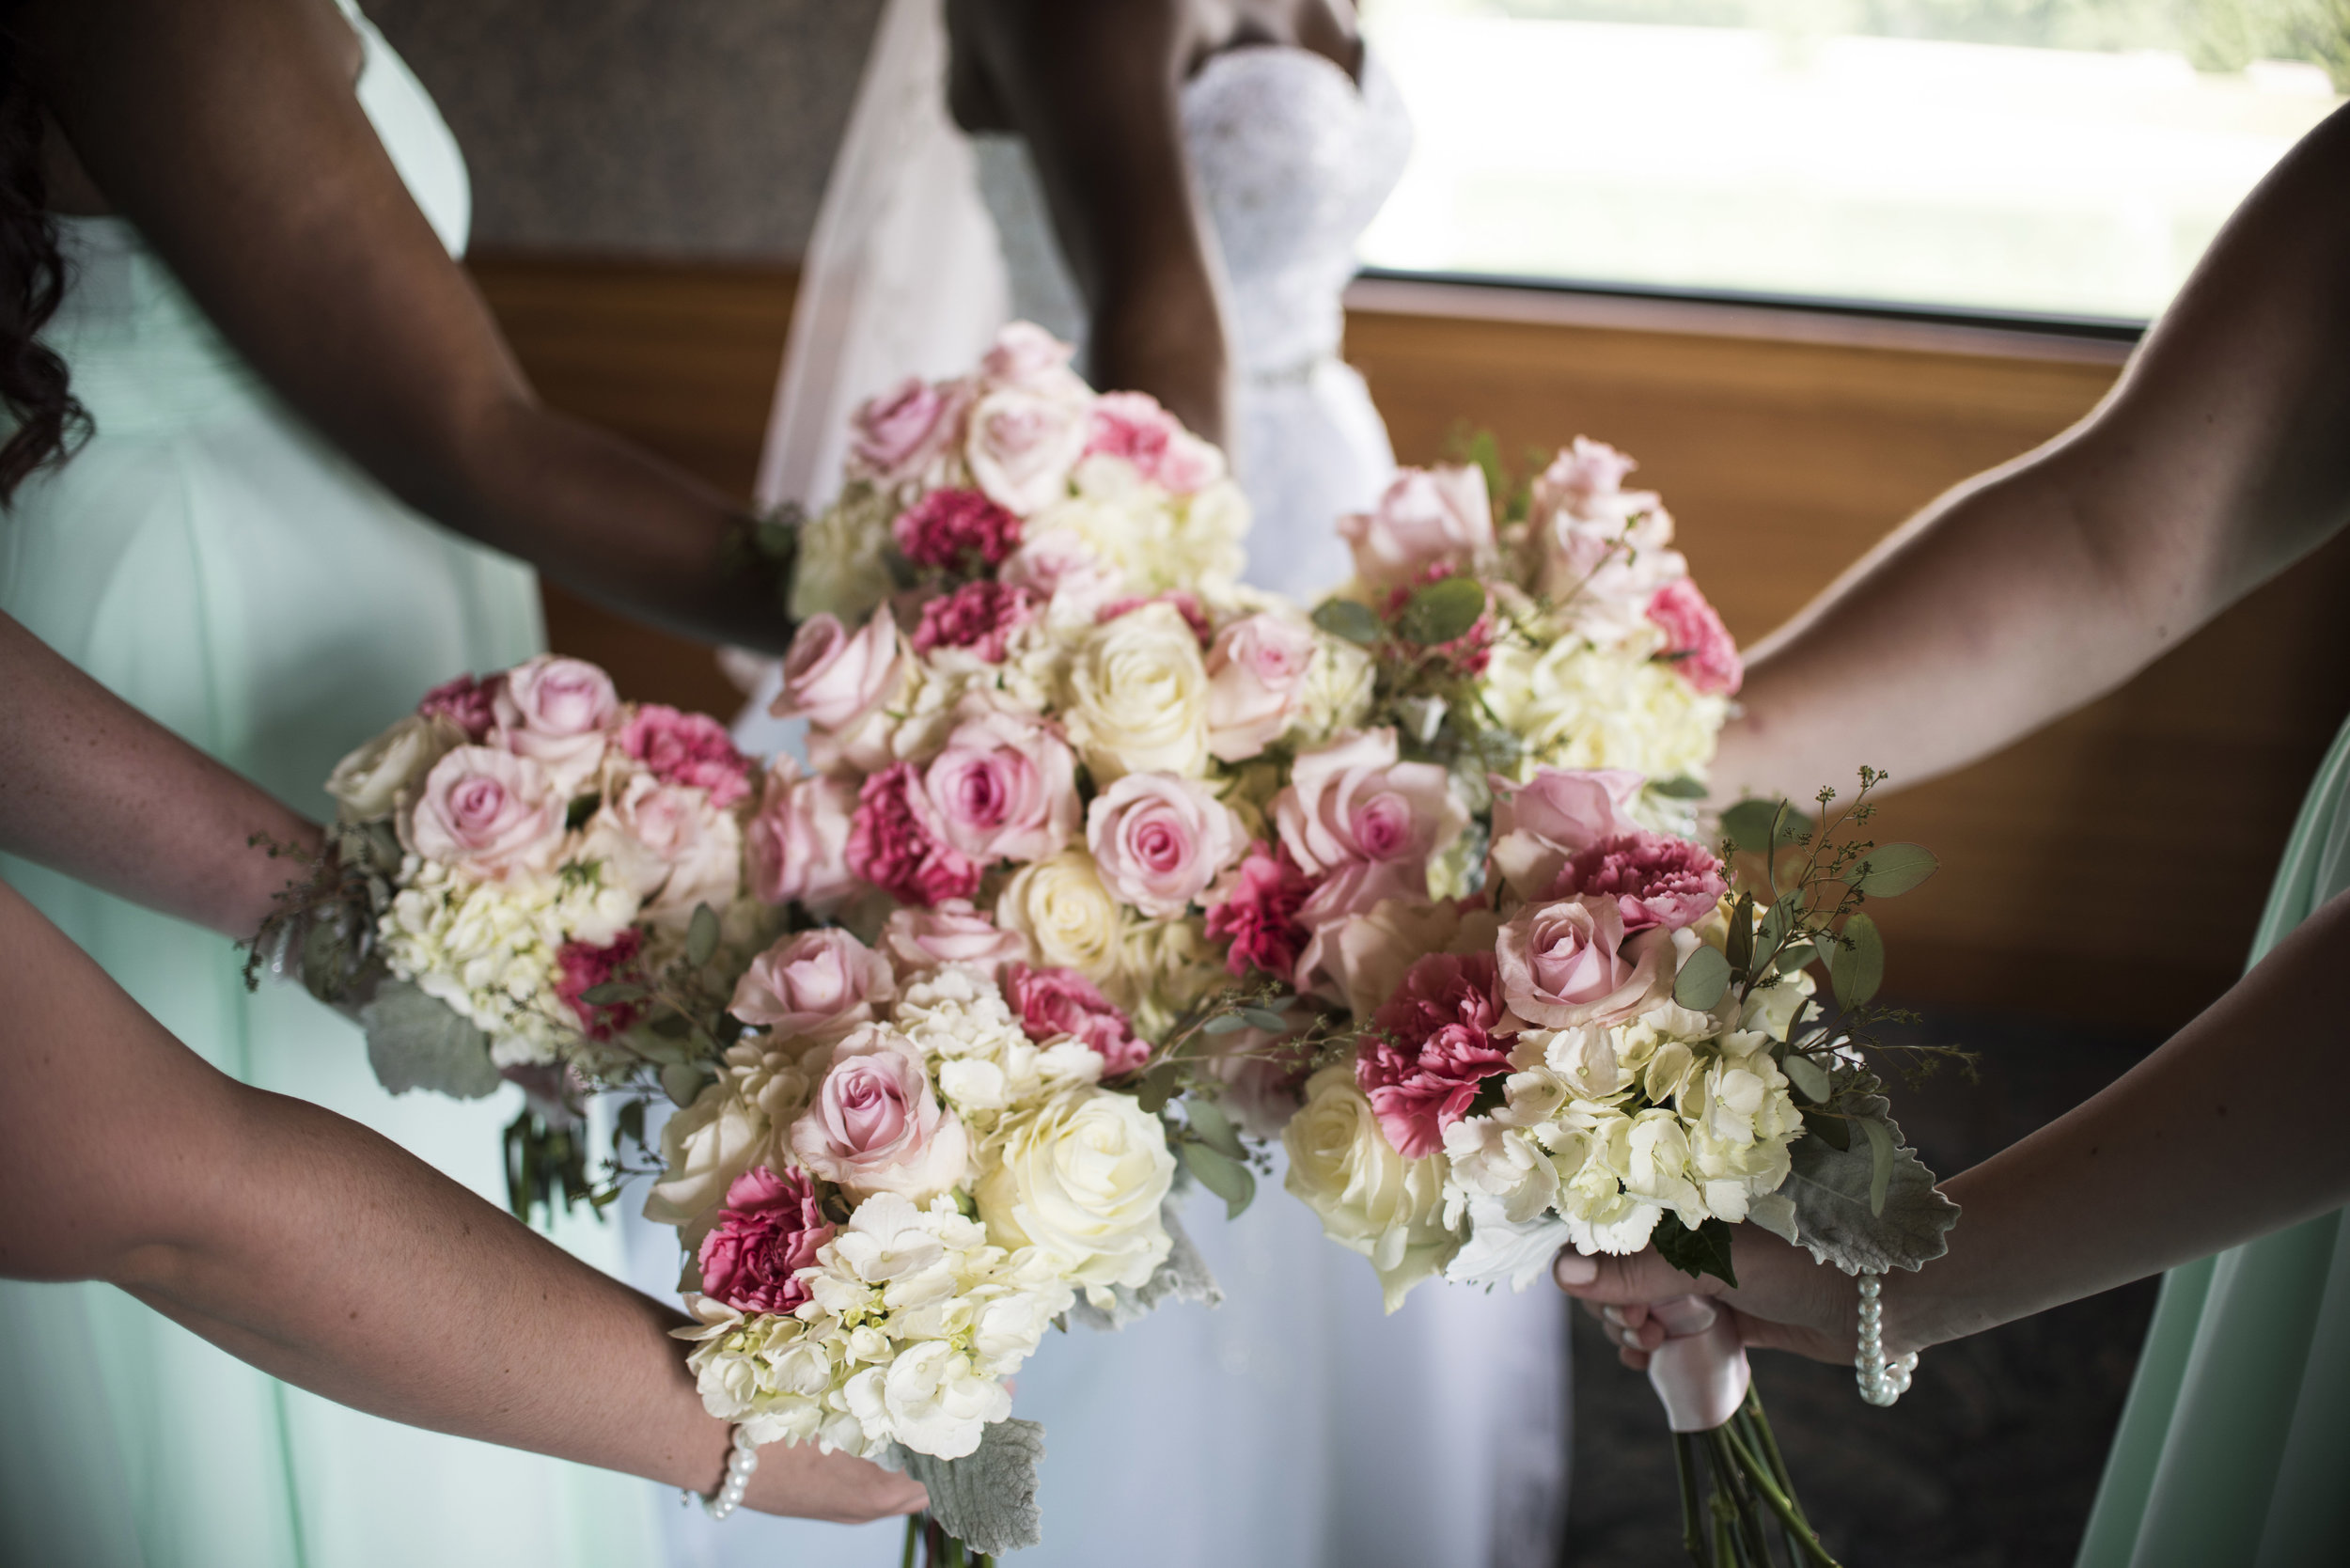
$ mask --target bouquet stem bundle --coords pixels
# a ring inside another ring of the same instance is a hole
[[[991,1554],[970,1550],[964,1543],[948,1533],[942,1525],[927,1512],[909,1515],[901,1559],[901,1568],[916,1568],[917,1558],[922,1568],[995,1568],[996,1559]]]
[[[1783,1561],[1791,1568],[1838,1568],[1804,1515],[1757,1391],[1750,1388],[1743,1404],[1723,1426],[1705,1432],[1674,1434],[1685,1547],[1696,1568],[1775,1568]]]

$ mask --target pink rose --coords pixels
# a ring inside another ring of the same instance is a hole
[[[468,674],[460,676],[431,690],[419,703],[416,712],[422,717],[445,717],[463,732],[469,744],[480,745],[489,737],[495,726],[495,700],[506,681],[502,673],[479,680]]]
[[[1009,387],[1066,397],[1083,398],[1090,394],[1070,365],[1075,350],[1032,321],[1017,321],[1004,326],[981,360],[979,373],[982,383],[991,389]]]
[[[1278,615],[1261,613],[1235,619],[1218,632],[1208,653],[1210,752],[1221,760],[1233,763],[1252,758],[1288,730],[1305,708],[1308,678],[1316,647],[1311,628]]]
[[[726,728],[707,715],[684,713],[662,704],[643,704],[622,728],[619,739],[622,751],[647,767],[661,781],[707,791],[711,806],[723,810],[748,794],[751,762],[735,747]]]
[[[789,1141],[792,1152],[812,1172],[860,1198],[881,1191],[899,1192],[920,1203],[956,1187],[964,1176],[969,1155],[968,1136],[958,1119],[941,1108],[932,1091],[918,1049],[902,1035],[880,1026],[868,1026],[848,1036],[834,1050],[831,1063],[809,1108],[790,1127]]]
[[[1580,852],[1565,866],[1555,894],[1616,898],[1627,934],[1656,928],[1672,931],[1690,927],[1715,910],[1728,887],[1718,859],[1698,843],[1679,839],[1644,832],[1603,840]]]
[[[1577,898],[1528,905],[1501,929],[1495,949],[1503,994],[1514,1012],[1532,1023],[1554,1028],[1622,1023],[1658,1004],[1669,995],[1676,974],[1670,933],[1657,928],[1628,935],[1615,898]]]
[[[1019,957],[1026,950],[1021,935],[1000,929],[987,915],[977,911],[967,900],[949,899],[931,908],[901,906],[891,911],[880,938],[880,947],[901,974],[930,971],[952,964],[990,969]]]
[[[1025,591],[1041,601],[1062,603],[1082,608],[1111,598],[1123,583],[1121,574],[1086,545],[1081,536],[1072,529],[1055,528],[1032,532],[1003,563],[996,576],[1005,586]]]
[[[1539,585],[1543,592],[1572,606],[1576,626],[1603,638],[1617,639],[1638,630],[1649,597],[1663,583],[1686,574],[1685,559],[1670,549],[1673,525],[1653,493],[1622,491],[1620,482],[1635,464],[1611,447],[1579,437],[1533,485],[1528,528],[1540,550]]]
[[[1299,914],[1309,934],[1298,960],[1293,982],[1300,992],[1335,1001],[1358,1019],[1368,1019],[1387,1000],[1410,967],[1424,954],[1451,949],[1464,929],[1464,916],[1456,906],[1424,900],[1385,899],[1361,908],[1341,902],[1325,903],[1317,896]]]
[[[650,910],[690,914],[697,903],[707,902],[722,909],[731,902],[740,887],[743,855],[741,836],[731,815],[715,809],[707,794],[693,787],[664,783],[650,774],[636,774],[605,798],[599,816],[643,852],[622,857],[644,864],[626,869]]]
[[[1484,1079],[1511,1071],[1508,1048],[1496,1038],[1506,1012],[1496,995],[1496,967],[1492,954],[1438,954],[1422,957],[1408,972],[1395,994],[1376,1011],[1374,1022],[1384,1036],[1365,1036],[1356,1054],[1356,1081],[1371,1104],[1390,1144],[1407,1158],[1427,1157],[1442,1150],[1444,1130],[1468,1114]]]
[[[551,870],[565,834],[565,799],[556,793],[545,769],[532,759],[490,746],[460,746],[444,756],[427,775],[422,794],[410,811],[406,846],[426,859],[464,870],[483,878],[501,879],[513,870]]]
[[[888,699],[901,673],[901,656],[895,619],[885,604],[854,636],[830,613],[821,613],[801,623],[783,662],[781,686],[770,712],[777,718],[806,717],[814,728],[839,730]]]
[[[644,1001],[589,1004],[582,999],[583,993],[609,982],[628,973],[642,949],[643,933],[635,928],[624,929],[609,945],[598,946],[577,941],[566,943],[556,953],[558,975],[556,989],[557,996],[572,1010],[584,1033],[593,1040],[607,1041],[635,1025],[647,1011]]]
[[[1226,964],[1232,976],[1244,977],[1253,968],[1287,982],[1308,935],[1298,915],[1313,887],[1282,849],[1260,840],[1249,845],[1246,857],[1210,894],[1205,931],[1212,939],[1230,942]]]
[[[1129,462],[1146,478],[1177,494],[1192,494],[1224,476],[1222,455],[1215,447],[1192,435],[1176,417],[1147,394],[1128,391],[1101,394],[1090,410],[1086,455],[1105,454]]]
[[[966,395],[956,385],[936,386],[911,376],[896,387],[859,405],[853,415],[849,468],[854,475],[889,486],[916,479],[932,458],[950,441]]]
[[[842,929],[824,926],[784,938],[755,960],[738,982],[728,1010],[745,1024],[766,1027],[780,1038],[834,1041],[873,1019],[876,1011],[896,999],[895,980],[889,963]]]
[[[1115,897],[1148,915],[1179,917],[1241,853],[1247,838],[1238,817],[1204,783],[1158,773],[1129,773],[1093,799],[1087,811],[1087,839],[1104,885]]]
[[[982,868],[936,836],[930,823],[919,775],[914,764],[901,762],[865,779],[847,842],[847,862],[854,875],[907,903],[934,904],[948,899],[970,899],[979,888]]]
[[[1653,595],[1646,609],[1647,618],[1667,635],[1666,655],[1674,660],[1677,672],[1700,692],[1725,695],[1733,694],[1743,682],[1743,666],[1735,643],[1716,612],[1692,581],[1684,576],[1667,583]]]
[[[1568,859],[1597,843],[1644,831],[1625,809],[1645,782],[1640,775],[1623,770],[1575,771],[1543,767],[1523,787],[1495,775],[1489,781],[1493,793],[1491,858],[1496,870],[1520,898],[1541,899],[1554,896]]]
[[[1025,861],[1044,858],[1071,841],[1077,832],[1079,806],[1073,755],[1054,728],[1030,716],[983,706],[958,723],[923,773],[922,791],[939,839],[983,866],[1003,859]]]
[[[1338,529],[1353,549],[1357,573],[1369,585],[1386,587],[1411,582],[1432,565],[1442,564],[1468,570],[1492,556],[1496,544],[1483,471],[1473,465],[1448,465],[1432,470],[1403,469],[1387,486],[1371,512],[1341,517]]]
[[[560,786],[568,790],[594,773],[603,758],[608,736],[620,723],[620,705],[610,676],[590,663],[556,655],[540,655],[510,670],[494,701],[497,740],[507,750],[540,762]]]
[[[1012,633],[1035,619],[1035,602],[1025,592],[990,579],[966,583],[952,591],[923,602],[919,623],[911,640],[915,652],[925,655],[940,647],[964,649],[988,663],[1000,663],[1007,653]]]
[[[805,1171],[790,1170],[780,1175],[764,1166],[746,1171],[730,1184],[715,1228],[703,1239],[697,1256],[703,1294],[743,1313],[790,1314],[811,1297],[800,1272],[817,1266],[817,1251],[833,1237],[836,1228],[824,1219],[812,1179]]]
[[[1607,502],[1621,494],[1622,481],[1637,465],[1636,462],[1606,444],[1577,435],[1571,447],[1560,450],[1533,485],[1532,509],[1540,515],[1561,510],[1586,517],[1605,512]]]
[[[1355,908],[1366,908],[1383,897],[1425,898],[1428,863],[1465,828],[1468,816],[1451,791],[1445,768],[1434,763],[1400,763],[1394,730],[1383,728],[1342,737],[1296,757],[1290,785],[1274,800],[1273,817],[1291,857],[1308,876],[1325,876],[1355,867]]]
[[[1020,521],[979,491],[948,488],[930,491],[899,515],[892,524],[892,535],[901,551],[915,566],[971,574],[1002,562],[1019,544]]]
[[[1104,1058],[1104,1076],[1114,1077],[1138,1070],[1148,1062],[1152,1047],[1136,1037],[1127,1015],[1108,1001],[1091,981],[1073,968],[1034,968],[1014,962],[1007,972],[1006,993],[1028,1037],[1041,1044],[1067,1035],[1082,1041]]]
[[[826,776],[804,776],[791,758],[778,758],[767,777],[760,808],[745,832],[747,870],[754,894],[770,905],[797,902],[821,914],[838,905],[856,886],[846,854],[856,793],[852,781]]]
[[[1070,473],[1084,452],[1089,431],[1086,403],[1064,393],[1007,387],[986,393],[972,410],[964,445],[965,457],[974,479],[988,496],[1018,517],[1027,517],[1067,494]]]

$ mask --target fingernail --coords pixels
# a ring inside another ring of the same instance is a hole
[[[1601,1309],[1601,1315],[1604,1320],[1619,1328],[1625,1328],[1625,1314],[1622,1309],[1615,1306],[1606,1306]]]
[[[1554,1264],[1555,1278],[1561,1288],[1570,1289],[1590,1285],[1597,1279],[1599,1269],[1596,1261],[1574,1251],[1561,1249]]]

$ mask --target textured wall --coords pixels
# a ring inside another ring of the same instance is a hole
[[[363,7],[431,89],[463,148],[474,176],[477,246],[686,257],[794,259],[803,251],[880,8],[879,0],[363,0]]]

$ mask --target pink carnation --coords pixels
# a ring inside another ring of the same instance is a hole
[[[1692,580],[1684,577],[1669,581],[1656,590],[1647,605],[1646,618],[1664,632],[1668,640],[1667,656],[1674,660],[1678,672],[1699,692],[1732,695],[1743,682],[1743,666],[1735,643],[1718,615]]]
[[[1132,463],[1143,477],[1177,494],[1192,494],[1222,476],[1221,458],[1215,447],[1189,433],[1176,417],[1147,394],[1128,391],[1102,394],[1090,409],[1086,453],[1112,455]]]
[[[1497,968],[1492,954],[1430,954],[1415,964],[1392,996],[1377,1011],[1373,1019],[1385,1037],[1366,1036],[1356,1057],[1356,1083],[1371,1102],[1389,1142],[1407,1158],[1428,1157],[1442,1149],[1444,1130],[1468,1114],[1482,1079],[1510,1071],[1509,1052],[1494,1036],[1506,1011],[1496,996]]]
[[[995,581],[983,580],[970,583],[924,603],[911,644],[917,654],[926,654],[938,647],[966,648],[987,662],[999,663],[1005,656],[1012,632],[1034,619],[1035,604],[1030,595]]]
[[[818,1250],[834,1237],[835,1228],[824,1219],[812,1179],[805,1171],[791,1170],[780,1174],[760,1166],[734,1179],[715,1228],[703,1240],[697,1256],[703,1294],[742,1312],[789,1314],[811,1297],[800,1271],[816,1266]]]
[[[978,891],[981,868],[932,833],[923,809],[921,777],[915,764],[901,762],[865,779],[850,829],[847,851],[849,867],[857,877],[909,903],[931,905],[948,899],[969,899]]]
[[[623,930],[610,945],[600,947],[575,941],[565,944],[556,954],[559,973],[556,992],[579,1019],[582,1029],[589,1038],[603,1042],[634,1026],[644,1015],[645,1006],[641,1001],[596,1005],[583,1001],[583,993],[618,979],[628,970],[639,954],[643,940],[642,932],[632,928]]]
[[[1104,1076],[1116,1076],[1137,1070],[1149,1060],[1151,1045],[1136,1037],[1127,1015],[1105,998],[1092,982],[1075,970],[1064,968],[1031,968],[1022,962],[1009,965],[1007,992],[1029,1038],[1041,1043],[1068,1035],[1078,1038],[1103,1057]]]
[[[1605,839],[1576,854],[1562,871],[1554,897],[1612,895],[1617,898],[1627,935],[1656,927],[1670,931],[1693,925],[1716,908],[1727,886],[1718,860],[1697,842],[1645,832]]]
[[[641,705],[621,730],[620,743],[623,750],[664,782],[704,789],[713,808],[724,809],[748,794],[751,762],[734,745],[725,727],[704,714],[683,713],[660,703]]]
[[[976,489],[938,489],[922,496],[894,520],[891,532],[901,553],[916,566],[969,572],[1002,562],[1019,545],[1021,529],[1018,518]]]
[[[488,736],[495,723],[495,699],[504,687],[505,676],[501,672],[481,680],[463,674],[430,691],[419,703],[416,711],[420,716],[446,718],[463,731],[469,743],[478,745]]]
[[[1235,976],[1245,976],[1252,967],[1287,981],[1308,937],[1298,913],[1313,889],[1311,884],[1282,848],[1259,840],[1251,844],[1245,857],[1212,893],[1204,929],[1212,939],[1230,941],[1227,968]]]

